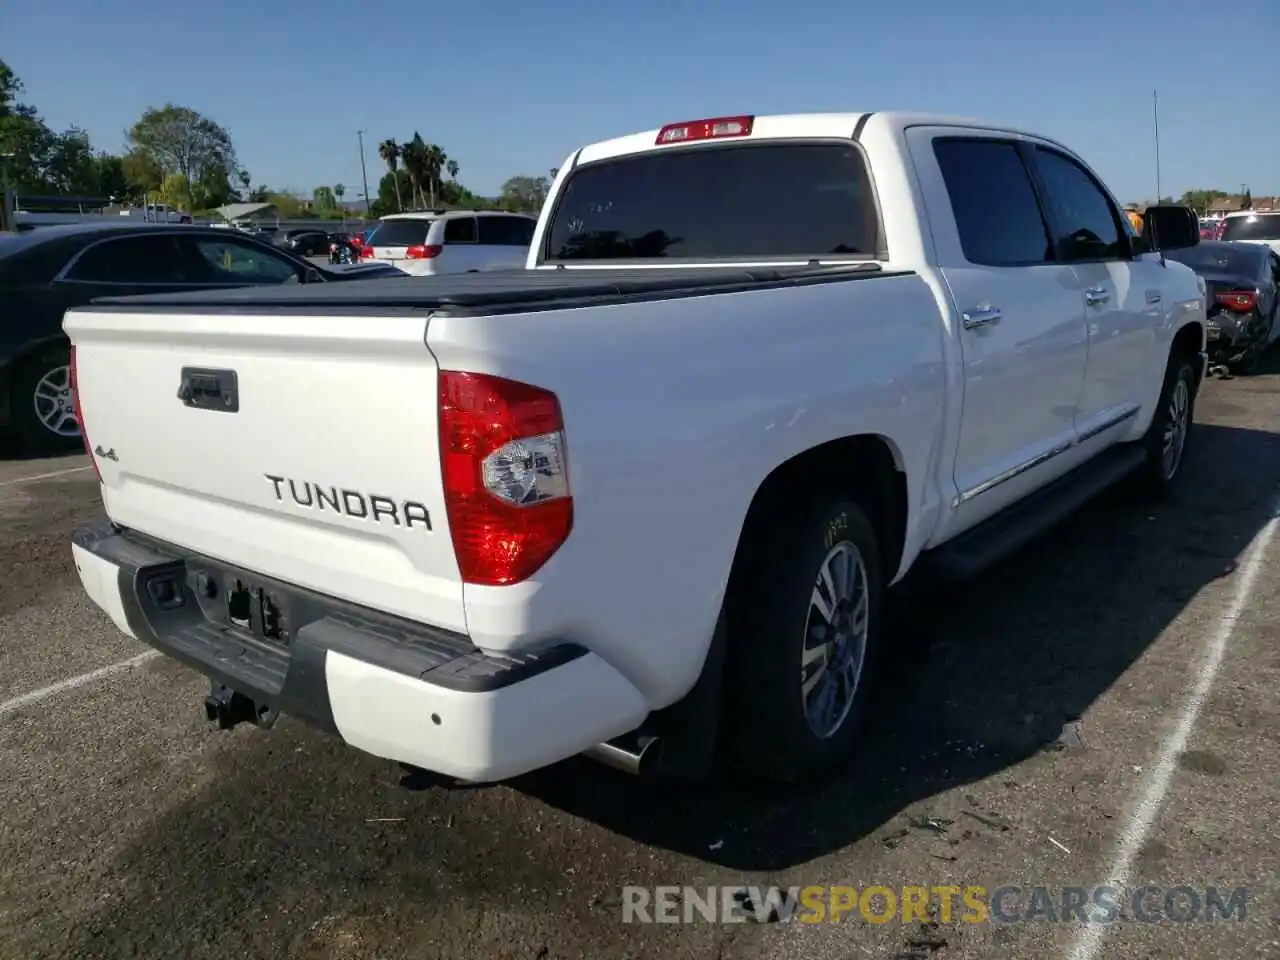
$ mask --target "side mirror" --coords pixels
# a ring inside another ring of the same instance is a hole
[[[304,270],[303,283],[312,283],[323,282],[323,277],[317,268],[313,266],[309,266]]]
[[[1147,243],[1147,248],[1154,251],[1163,251],[1189,248],[1200,244],[1200,230],[1198,217],[1190,207],[1170,204],[1149,206],[1143,214],[1143,236]]]

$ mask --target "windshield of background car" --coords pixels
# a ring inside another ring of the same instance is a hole
[[[1269,213],[1247,216],[1227,218],[1220,239],[1232,241],[1253,240],[1269,240],[1280,239],[1280,213]]]
[[[434,220],[423,219],[419,220],[386,220],[374,228],[367,242],[377,247],[394,247],[420,245],[425,244],[429,230]]]
[[[1166,251],[1165,256],[1182,263],[1194,270],[1217,273],[1232,274],[1249,277],[1260,272],[1262,258],[1265,254],[1265,248],[1251,249],[1247,247],[1241,248],[1225,244],[1201,244],[1194,247]]]
[[[612,259],[765,259],[843,256],[875,257],[878,245],[878,216],[868,172],[861,152],[851,143],[796,143],[776,142],[668,149],[583,165],[571,174],[557,202],[547,234],[544,258],[553,261],[586,261]]]

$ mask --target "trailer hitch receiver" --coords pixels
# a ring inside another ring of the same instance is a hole
[[[278,718],[278,711],[266,704],[258,704],[250,698],[224,685],[212,683],[210,693],[204,700],[207,719],[212,723],[216,723],[219,729],[228,730],[243,722],[251,722],[262,728],[271,728]]]

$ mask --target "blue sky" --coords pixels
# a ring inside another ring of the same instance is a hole
[[[408,139],[416,130],[460,162],[460,180],[480,193],[494,193],[510,174],[543,174],[581,144],[684,119],[727,114],[886,109],[955,113],[1024,125],[1065,141],[1095,166],[1123,201],[1155,194],[1151,90],[1159,87],[1162,192],[1176,195],[1191,187],[1250,188],[1254,195],[1280,194],[1280,0],[1237,0],[1224,8],[1198,0],[1078,0],[1067,4],[1038,0],[881,0],[562,0],[545,6],[525,0],[369,3],[365,0],[231,0],[215,5],[153,0],[0,1],[0,53],[27,84],[26,96],[54,127],[81,125],[100,148],[119,150],[127,127],[149,106],[171,101],[200,110],[227,128],[254,182],[307,191],[319,184],[344,183],[349,197],[361,189],[356,130],[364,128],[371,190],[382,171],[375,147],[382,138]]]

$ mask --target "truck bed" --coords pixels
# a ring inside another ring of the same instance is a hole
[[[887,271],[876,261],[833,265],[804,264],[778,267],[636,268],[573,270],[520,270],[296,285],[266,286],[142,296],[101,298],[82,310],[124,310],[130,312],[262,312],[380,314],[403,312],[442,311],[450,315],[514,313],[733,292],[906,275],[911,271]]]

